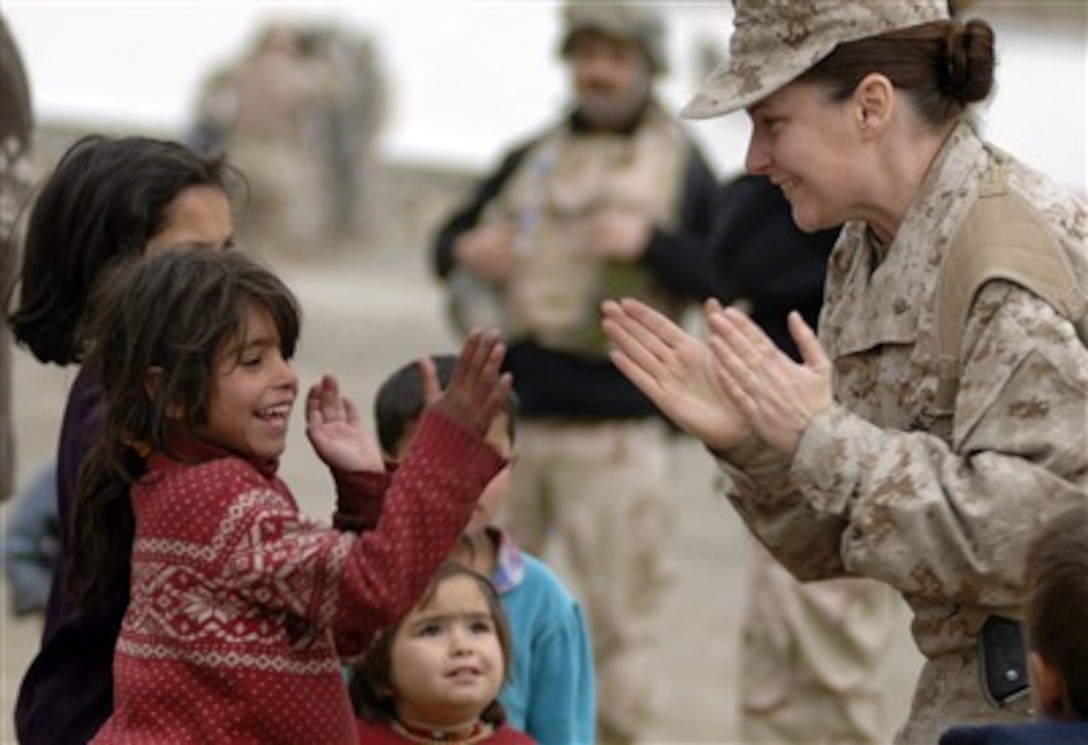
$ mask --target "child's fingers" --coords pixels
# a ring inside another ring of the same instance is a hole
[[[360,420],[358,410],[354,402],[349,398],[343,398],[344,413],[346,422],[353,427],[359,426]]]
[[[459,387],[468,387],[470,391],[478,386],[483,378],[495,376],[501,362],[503,350],[496,351],[496,347],[500,345],[500,339],[496,331],[474,329],[466,340],[454,374],[454,382]]]
[[[307,395],[306,404],[307,418],[309,419],[311,414],[315,413],[324,416],[326,413],[328,398],[329,375],[323,375],[319,380],[310,387]]]
[[[419,367],[422,380],[422,385],[424,401],[427,404],[433,403],[442,393],[441,386],[438,377],[436,366],[433,359],[430,355],[425,355],[419,359]]]
[[[308,391],[305,404],[306,419],[308,426],[315,426],[323,420],[321,409],[321,386],[320,382],[311,386]]]
[[[472,328],[462,344],[451,378],[449,387],[459,389],[463,383],[466,375],[466,368],[469,366],[479,344],[481,339],[481,330],[477,328]]]

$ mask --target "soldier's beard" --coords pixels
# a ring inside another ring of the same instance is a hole
[[[578,97],[578,110],[587,125],[594,129],[610,131],[626,129],[640,116],[650,95],[651,77],[648,72],[643,72],[633,83],[630,89],[623,95],[618,95],[587,93]]]

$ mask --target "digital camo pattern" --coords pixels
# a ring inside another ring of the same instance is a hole
[[[828,55],[839,44],[948,18],[946,0],[896,0],[892,2],[875,2],[871,0],[735,0],[734,30],[730,38],[729,55],[713,72],[681,115],[687,118],[699,119],[723,115],[755,103],[794,79]]]
[[[849,575],[881,579],[899,590],[914,610],[913,636],[927,659],[909,720],[896,742],[931,743],[951,724],[1027,716],[1025,711],[997,711],[985,701],[980,685],[976,632],[989,613],[1020,616],[1021,580],[1027,538],[1042,522],[1073,505],[1088,502],[1088,351],[1069,322],[1036,296],[1002,280],[985,285],[974,304],[961,343],[963,366],[953,422],[940,421],[932,409],[937,380],[933,300],[938,267],[992,160],[999,156],[961,123],[933,165],[883,261],[878,260],[861,224],[847,226],[831,258],[819,337],[834,363],[835,406],[812,421],[792,462],[754,443],[730,453],[723,467],[733,478],[728,494],[747,523],[788,567],[804,579]],[[1066,250],[1084,287],[1088,285],[1088,216],[1083,205],[1044,177],[1009,159],[1006,166],[1012,190],[1034,207],[1040,223],[1040,240],[1057,240]]]

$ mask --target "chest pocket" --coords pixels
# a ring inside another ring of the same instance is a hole
[[[927,431],[948,440],[951,433],[951,417],[935,409],[938,369],[932,336],[931,315],[925,312],[925,300],[932,291],[922,278],[898,265],[894,257],[874,269],[872,252],[863,243],[852,247],[854,259],[841,286],[841,297],[826,307],[821,320],[821,340],[833,364],[835,396],[842,404],[879,426],[908,431]]]

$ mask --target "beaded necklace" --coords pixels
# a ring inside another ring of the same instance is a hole
[[[469,745],[480,742],[493,734],[494,729],[491,724],[478,720],[468,727],[453,731],[430,730],[409,725],[395,719],[391,723],[391,728],[407,740],[418,745]]]

